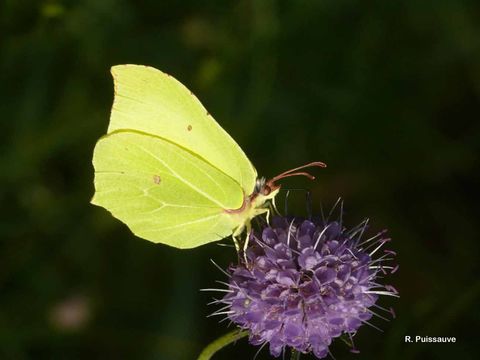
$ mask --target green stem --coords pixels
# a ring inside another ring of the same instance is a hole
[[[235,330],[222,336],[215,340],[205,347],[197,359],[198,360],[210,360],[215,353],[231,343],[236,341],[248,335],[248,331],[241,331]]]

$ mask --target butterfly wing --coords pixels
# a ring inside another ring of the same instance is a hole
[[[154,135],[173,142],[197,155],[238,182],[247,196],[253,191],[257,175],[256,171],[240,147],[211,116],[196,97],[187,88],[174,78],[152,67],[136,65],[119,65],[111,68],[115,84],[115,97],[108,132],[120,129],[131,129]]]
[[[92,203],[104,207],[129,227],[135,235],[153,242],[158,242],[180,248],[190,248],[221,239],[232,234],[232,229],[238,226],[223,210],[241,208],[244,198],[242,189],[236,181],[192,152],[176,144],[156,136],[135,131],[119,130],[108,134],[98,141],[94,151],[93,162],[95,170],[95,193]]]

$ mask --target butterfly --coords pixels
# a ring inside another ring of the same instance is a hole
[[[233,236],[237,251],[241,251],[238,240],[244,230],[250,232],[252,219],[260,214],[269,214],[271,204],[281,188],[277,181],[287,177],[300,175],[315,178],[303,169],[311,167],[326,167],[323,162],[313,162],[282,173],[269,180],[258,178],[256,170],[240,147],[221,126],[217,123],[191,91],[171,76],[152,67],[137,65],[116,65],[111,70],[114,80],[114,100],[107,134],[100,138],[95,146],[93,157],[95,193],[91,202],[108,210],[112,215],[126,224],[135,235],[147,240],[180,248],[191,248]]]

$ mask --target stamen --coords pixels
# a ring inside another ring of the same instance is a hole
[[[358,260],[358,257],[348,248],[345,249],[354,257],[354,259]],[[346,244],[345,243],[345,240],[344,243],[342,245]]]
[[[337,360],[336,359],[331,352],[330,349],[327,349],[328,353],[333,360]]]
[[[290,224],[288,229],[287,242],[288,247],[290,247],[290,241],[292,230],[292,229],[295,219],[293,219]]]
[[[224,274],[228,277],[230,278],[232,276],[229,274],[224,270],[216,263],[215,262],[213,259],[210,259],[210,260],[215,267],[217,267],[217,269],[218,269]]]
[[[383,245],[387,242],[383,240],[381,242],[380,240],[380,244],[369,254],[371,256],[383,246]]]
[[[240,288],[237,286],[233,286],[232,284],[218,280],[215,280],[215,282],[220,284],[235,288]]]
[[[229,316],[224,317],[226,318],[221,319],[218,323],[220,324],[225,321],[228,320],[230,320],[229,323],[228,327],[229,326],[233,323],[230,318]]]
[[[209,306],[210,305],[224,304],[228,304],[226,303],[230,304],[231,303],[223,300],[215,299],[210,302],[206,304]]]
[[[200,289],[200,291],[205,292],[209,291],[213,292],[217,291],[218,292],[224,292],[231,293],[234,291],[232,290],[222,289],[206,288],[204,289]]]
[[[380,266],[376,265],[378,266],[370,266],[369,269],[377,269],[381,268],[386,269],[395,269],[391,266]]]
[[[368,222],[368,219],[364,219],[363,221],[356,226],[351,229],[350,230],[346,232],[346,235],[350,237],[351,239],[364,225],[365,227],[365,223]]]
[[[364,225],[361,229],[361,231],[356,241],[358,244],[358,242],[362,237],[368,225],[369,221],[369,219],[366,219]]]
[[[332,225],[330,224],[326,226],[319,235],[317,240],[316,241],[314,245],[314,246],[315,251],[317,247],[321,238],[324,234],[327,229]]]
[[[330,218],[338,205],[338,204],[342,202],[342,199],[339,197],[333,206],[328,215],[326,221],[329,222]]]
[[[372,294],[383,295],[395,297],[399,298],[399,295],[386,291],[365,291],[365,293]]]
[[[384,288],[392,292],[393,293],[397,294],[399,293],[397,289],[393,286],[391,285],[387,285],[383,286],[386,287]]]
[[[358,247],[360,247],[369,242],[378,238],[379,237],[383,235],[383,232],[380,232],[375,235],[367,239],[361,243],[355,245]]]
[[[391,320],[387,318],[386,318],[383,316],[378,314],[370,309],[368,309],[366,310],[372,314],[372,315],[376,316],[381,319],[388,322]]]
[[[207,315],[207,318],[214,316],[225,315],[227,315],[235,313],[235,311],[221,311],[223,312],[219,312],[213,313],[209,315]]]
[[[229,304],[225,306],[220,309],[217,310],[211,314],[207,315],[207,318],[220,314],[221,314],[221,312],[229,308],[230,306],[230,304]]]
[[[373,306],[377,308],[386,312],[389,312],[390,314],[390,310],[386,308],[376,304],[373,304]]]
[[[344,205],[343,201],[341,201],[340,210],[340,214],[339,223],[340,229],[342,232],[343,216],[343,211],[344,213],[343,206]]]
[[[391,306],[390,309],[389,308],[391,314],[394,319],[396,318],[396,315],[393,308]]]
[[[257,360],[255,359],[257,358],[259,354],[262,350],[268,343],[269,342],[265,341],[264,342],[260,347],[259,349],[255,354],[253,358],[253,360]]]
[[[368,325],[377,330],[383,333],[384,331],[376,326],[372,324],[365,320],[363,320],[359,318],[356,318],[363,323]]]

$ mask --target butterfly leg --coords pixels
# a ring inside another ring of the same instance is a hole
[[[245,264],[248,268],[248,263],[246,251],[248,247],[250,234],[251,232],[251,222],[248,220],[245,224],[240,226],[236,229],[232,235],[232,236],[235,246],[239,260],[240,261],[241,254],[240,245],[240,237],[244,229],[246,228],[246,236],[242,246],[243,258]]]
[[[232,233],[232,238],[234,243],[237,254],[239,254],[240,250],[240,247],[239,240],[235,233],[233,235]]]
[[[273,211],[271,212],[278,214],[276,215],[280,215],[280,212],[278,210],[277,205],[276,207],[275,197],[271,199],[271,203]]]
[[[243,253],[245,264],[248,268],[247,251],[251,231],[252,229],[250,220],[246,222],[246,227],[247,231],[245,240],[243,246]]]
[[[266,209],[265,214],[266,212],[266,221],[268,225],[269,227],[270,225],[270,219],[271,213],[271,209]]]
[[[233,236],[240,235],[244,228],[246,228],[246,236],[243,245],[243,253],[245,264],[248,268],[247,251],[247,249],[249,244],[249,240],[252,229],[251,223],[251,219],[259,215],[266,213],[266,220],[268,225],[269,223],[270,209],[268,208],[262,208],[260,209],[256,209],[254,214],[251,218],[246,221],[244,225],[240,227],[235,231]]]
[[[236,250],[238,257],[239,261],[240,260],[241,248],[240,244],[241,244],[240,240],[241,236],[242,233],[245,228],[245,225],[239,225],[234,231],[232,235],[232,239],[233,239]]]

